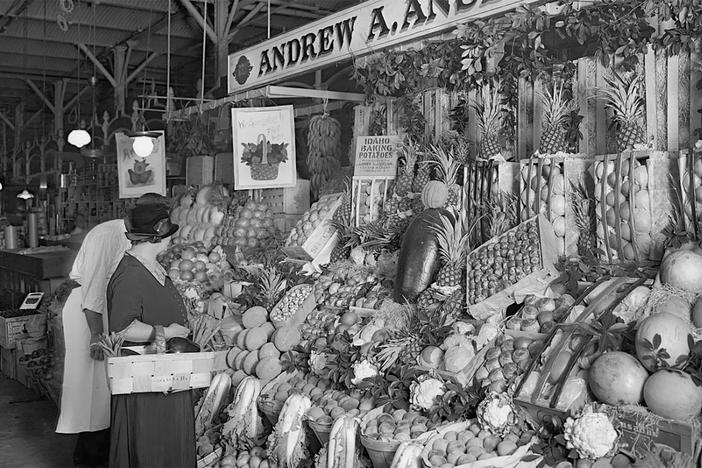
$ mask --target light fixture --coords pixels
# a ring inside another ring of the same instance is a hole
[[[17,198],[25,200],[25,201],[30,199],[34,198],[34,195],[25,188],[23,191],[17,194]]]
[[[132,139],[132,148],[137,156],[144,158],[150,156],[154,149],[154,139],[160,137],[160,132],[140,131],[138,132],[133,132],[126,134]]]
[[[81,123],[81,128],[73,129],[69,134],[67,138],[67,142],[78,148],[82,148],[82,147],[87,145],[91,142],[91,138],[89,133],[84,129],[85,122],[83,120]]]

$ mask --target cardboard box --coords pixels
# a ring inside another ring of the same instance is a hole
[[[214,179],[216,182],[220,182],[228,184],[234,184],[234,175],[233,154],[229,152],[227,153],[219,153],[215,155],[214,174]]]
[[[199,186],[211,184],[213,182],[214,174],[214,158],[211,156],[193,156],[186,159],[186,185],[195,185]]]
[[[0,315],[0,346],[7,349],[15,349],[17,340],[28,337],[25,327],[25,324],[41,314],[33,314],[24,316],[8,318],[2,317]]]

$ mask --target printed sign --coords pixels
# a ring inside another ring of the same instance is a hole
[[[395,178],[396,174],[397,160],[397,147],[401,142],[401,137],[397,135],[390,136],[359,136],[357,140],[354,173],[354,178],[372,179],[377,178]]]
[[[296,183],[296,168],[294,122],[294,110],[292,105],[287,106],[254,108],[232,108],[233,156],[235,190],[294,187]]]
[[[116,145],[119,193],[119,198],[137,198],[146,193],[156,193],[166,196],[166,156],[164,131],[158,131],[160,137],[152,139],[154,145],[151,154],[145,157],[137,156],[133,149],[133,138],[121,133],[115,134]]]
[[[374,0],[365,2],[266,41],[258,45],[229,55],[228,62],[228,93],[242,92],[259,87],[330,64],[376,52],[388,47],[434,35],[461,23],[511,10],[519,6],[546,2],[542,0],[523,0],[519,2],[512,0]]]

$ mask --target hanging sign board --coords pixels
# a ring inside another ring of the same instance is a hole
[[[546,2],[544,0],[417,0],[371,0],[349,8],[284,34],[279,35],[260,44],[228,55],[228,93],[243,92],[334,63],[376,52],[388,47],[416,40],[443,32],[460,23],[491,16],[525,5]]]
[[[294,109],[292,105],[287,106],[252,108],[232,108],[233,156],[235,190],[292,187],[296,186],[296,163],[294,121]]]
[[[401,142],[401,138],[398,134],[388,136],[359,136],[357,140],[354,171],[354,178],[359,179],[390,179],[395,178],[397,167],[397,147]]]
[[[161,129],[159,138],[153,138],[153,150],[147,157],[140,157],[133,151],[133,138],[121,133],[115,133],[117,159],[119,198],[137,198],[146,193],[155,193],[166,196],[166,154],[164,133]]]

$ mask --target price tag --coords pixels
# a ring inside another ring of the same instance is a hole
[[[44,293],[42,292],[30,292],[25,298],[23,302],[20,307],[20,310],[33,310],[37,309],[43,297]]]

